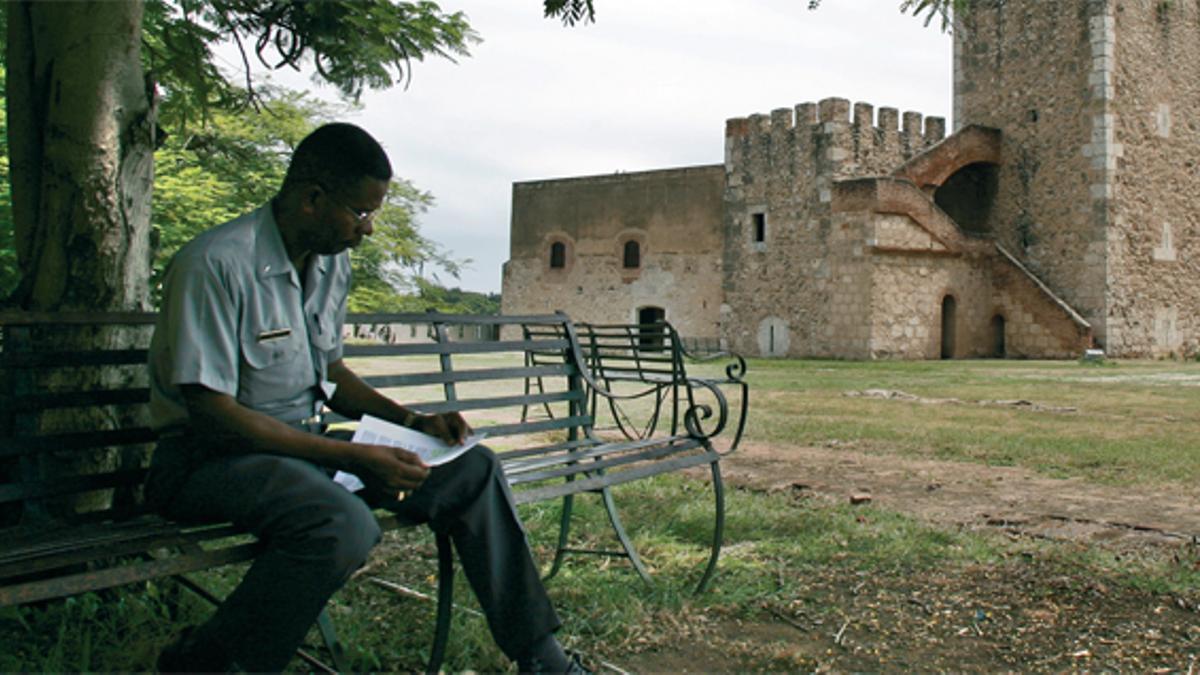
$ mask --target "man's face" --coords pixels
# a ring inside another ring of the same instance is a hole
[[[386,197],[388,182],[364,176],[358,183],[337,191],[323,189],[314,201],[315,217],[307,237],[306,248],[313,253],[331,255],[359,245],[364,237],[373,233],[372,220]]]

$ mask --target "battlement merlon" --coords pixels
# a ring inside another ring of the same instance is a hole
[[[743,138],[749,136],[789,130],[794,128],[798,131],[807,127],[816,131],[828,124],[845,124],[860,131],[871,129],[885,133],[899,131],[905,136],[922,138],[928,144],[936,143],[945,137],[946,125],[944,118],[932,116],[926,117],[919,112],[907,111],[903,113],[903,127],[898,124],[901,118],[897,108],[880,107],[876,117],[874,105],[858,101],[852,105],[848,99],[834,97],[823,99],[817,103],[805,102],[790,108],[778,108],[767,114],[753,114],[746,117],[727,119],[726,124],[726,138]]]
[[[789,173],[801,164],[815,167],[815,173],[841,178],[865,174],[885,174],[941,141],[945,136],[946,127],[944,119],[909,111],[902,114],[895,108],[880,107],[877,114],[874,106],[863,102],[853,103],[843,98],[829,98],[816,102],[805,102],[790,108],[776,108],[768,114],[759,113],[726,121],[725,164],[729,174],[750,171],[763,176],[774,175],[775,167],[789,166]]]

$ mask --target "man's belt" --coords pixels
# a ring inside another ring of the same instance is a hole
[[[311,416],[300,420],[288,422],[289,425],[301,430],[313,433],[322,434],[325,430],[325,426],[323,422],[323,415],[319,414],[315,414]]]

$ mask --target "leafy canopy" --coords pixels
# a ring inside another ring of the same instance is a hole
[[[180,247],[202,231],[265,204],[278,191],[294,148],[314,127],[344,115],[346,108],[321,102],[301,93],[263,85],[258,92],[259,112],[213,110],[204,124],[190,126],[187,133],[172,134],[157,152],[152,221],[157,244],[152,279],[155,299],[165,265]],[[456,278],[464,261],[458,261],[420,233],[416,219],[432,205],[433,197],[404,179],[394,179],[384,203],[374,221],[374,233],[351,253],[354,278],[351,303],[353,311],[380,311],[397,302],[392,296],[418,294],[435,283],[424,278],[426,271],[442,271]],[[163,103],[164,123],[173,124],[182,111],[169,96]]]
[[[481,41],[462,12],[446,13],[434,1],[358,0],[147,0],[144,17],[143,52],[149,73],[182,112],[181,122],[205,116],[209,110],[260,103],[253,75],[256,68],[274,69],[312,67],[314,81],[332,84],[349,100],[358,100],[365,88],[386,89],[411,78],[411,62],[431,55],[451,59],[469,54],[469,47]],[[213,47],[224,40],[237,45],[243,81],[235,86],[218,65]]]

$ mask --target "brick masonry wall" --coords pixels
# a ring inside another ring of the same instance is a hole
[[[521,183],[514,183],[510,254],[503,273],[502,311],[507,314],[541,313],[564,309],[574,320],[598,323],[626,323],[636,321],[639,307],[661,307],[682,336],[716,338],[721,301],[722,195],[725,175],[723,167],[718,165]],[[636,269],[623,268],[623,245],[628,240],[638,241],[642,264]],[[550,268],[549,249],[554,242],[564,243],[566,258],[563,269]]]
[[[883,175],[942,139],[945,129],[944,120],[883,108],[876,110],[870,105],[835,98],[726,121],[725,253],[723,258],[725,303],[722,307],[722,334],[732,348],[746,354],[847,357],[867,354],[870,332],[870,270],[863,265],[864,242],[862,226],[835,219],[830,209],[834,181],[865,175]],[[757,241],[756,213],[765,216],[765,240]]]
[[[1003,153],[999,177],[999,189],[988,226],[1001,244],[1019,258],[1055,292],[1089,319],[1101,340],[1105,332],[1108,205],[1106,199],[1109,176],[1106,161],[1114,149],[1107,121],[1110,88],[1105,79],[1110,63],[1104,1],[1045,2],[1038,0],[976,0],[960,19],[955,46],[955,125],[982,124],[1003,131]]]
[[[1113,115],[1116,139],[1123,150],[1116,163],[1109,256],[1108,351],[1139,356],[1195,355],[1200,349],[1200,222],[1195,202],[1200,185],[1200,122],[1200,7],[1194,1],[1122,0],[1113,11],[1115,66]]]

